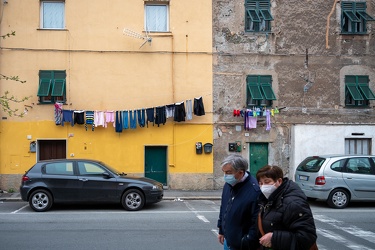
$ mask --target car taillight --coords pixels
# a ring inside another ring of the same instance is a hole
[[[325,178],[324,176],[318,176],[315,181],[315,185],[324,185],[326,183]]]
[[[24,182],[29,180],[29,177],[27,176],[23,176],[22,179],[23,183]]]

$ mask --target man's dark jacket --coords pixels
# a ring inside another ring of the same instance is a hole
[[[256,249],[259,241],[257,233],[257,227],[256,222],[259,209],[258,202],[258,198],[260,193],[260,189],[256,180],[248,171],[248,176],[244,181],[232,186],[227,183],[224,186],[222,194],[221,206],[218,223],[219,233],[223,235],[229,247],[235,250]]]
[[[315,225],[312,213],[306,197],[297,184],[285,177],[282,184],[270,195],[268,201],[262,193],[260,196],[260,204],[262,216],[262,222],[264,233],[273,232],[273,234],[271,242],[273,250],[309,250],[317,238]]]

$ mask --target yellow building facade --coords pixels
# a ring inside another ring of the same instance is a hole
[[[210,189],[214,187],[213,170],[213,155],[209,147],[213,140],[212,92],[212,1],[184,0],[154,1],[132,0],[114,0],[109,2],[93,0],[65,1],[14,0],[1,2],[1,21],[0,32],[2,36],[15,31],[15,35],[0,40],[0,73],[5,76],[18,76],[24,83],[1,78],[0,83],[1,94],[8,91],[17,98],[30,97],[26,102],[9,104],[24,117],[12,116],[1,110],[0,131],[0,190],[18,190],[22,174],[37,161],[52,158],[86,158],[100,160],[117,169],[131,175],[152,177],[175,189]],[[149,109],[156,110],[161,107],[168,109],[165,123],[156,124],[148,121],[143,128],[136,119],[136,127],[131,128],[130,117],[128,129],[125,125],[124,118],[116,117],[125,111],[135,113]],[[74,123],[64,122],[63,111],[76,117],[74,111],[83,111],[86,124],[88,111],[94,112],[95,116],[104,113],[104,119],[113,115],[116,119],[102,127],[100,119],[95,121],[95,125]],[[181,102],[187,113],[183,120],[176,118],[173,108],[181,107]],[[203,102],[205,115],[194,114],[195,103]],[[123,121],[122,132],[116,131],[116,121]],[[202,145],[202,152],[196,149],[198,145]],[[61,72],[63,77],[57,77]]]

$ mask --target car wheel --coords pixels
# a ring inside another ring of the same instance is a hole
[[[40,189],[38,190],[33,191],[29,199],[29,204],[32,209],[38,212],[42,212],[46,211],[50,209],[53,203],[52,196],[47,190]]]
[[[333,208],[346,208],[349,203],[349,197],[348,192],[342,189],[334,189],[330,194],[327,201],[328,205]]]
[[[130,189],[123,194],[122,199],[122,205],[126,210],[131,211],[137,211],[143,208],[145,201],[144,196],[142,192],[136,189]]]

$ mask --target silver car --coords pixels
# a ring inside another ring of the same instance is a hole
[[[305,193],[308,198],[312,200],[319,199],[325,200],[331,208],[344,208],[348,205],[350,201],[375,201],[375,156],[367,155],[324,155],[322,156],[312,156],[308,157],[299,164],[296,170],[295,177],[295,181]]]

